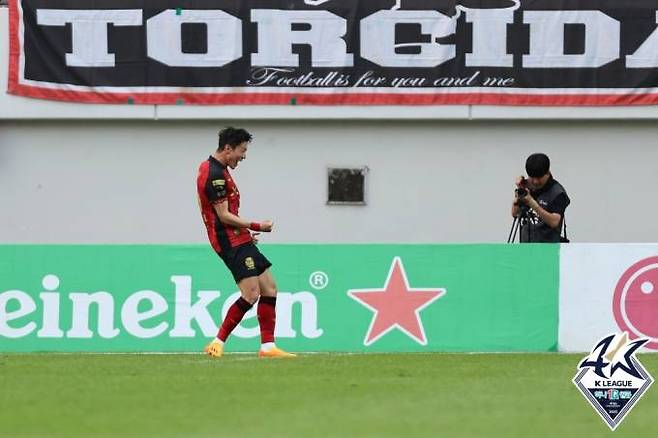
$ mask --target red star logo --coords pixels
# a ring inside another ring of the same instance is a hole
[[[396,327],[421,345],[427,345],[427,340],[420,316],[420,311],[447,292],[444,288],[426,289],[410,288],[402,262],[399,257],[395,257],[390,268],[386,282],[383,289],[352,289],[348,291],[348,295],[374,312],[374,315],[364,341],[364,345],[368,346]]]

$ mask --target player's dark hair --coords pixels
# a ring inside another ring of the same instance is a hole
[[[531,155],[527,158],[525,166],[528,176],[538,178],[542,177],[548,173],[550,168],[550,161],[549,157],[545,154],[541,153],[536,153]]]
[[[222,150],[226,144],[230,146],[230,147],[234,148],[243,143],[252,141],[252,135],[244,129],[231,127],[227,127],[219,131],[218,150]]]

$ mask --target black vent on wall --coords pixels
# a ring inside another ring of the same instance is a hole
[[[365,196],[366,176],[368,169],[366,166],[361,168],[328,168],[328,204],[342,204],[365,205],[366,201]]]

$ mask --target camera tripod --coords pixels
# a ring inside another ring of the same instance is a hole
[[[518,216],[514,218],[510,232],[508,237],[507,244],[512,243],[516,240],[517,232],[519,237],[518,242],[523,244],[522,233],[519,231],[522,225],[528,227],[528,231],[527,242],[532,242],[531,233],[532,235],[531,218],[530,208],[524,204],[519,204],[519,212]]]

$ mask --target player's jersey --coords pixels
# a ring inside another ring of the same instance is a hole
[[[234,227],[221,222],[214,208],[216,204],[227,201],[229,212],[238,215],[240,196],[238,189],[227,169],[222,163],[211,156],[200,165],[197,180],[197,190],[202,217],[212,246],[218,254],[230,249],[253,241],[247,228]]]

